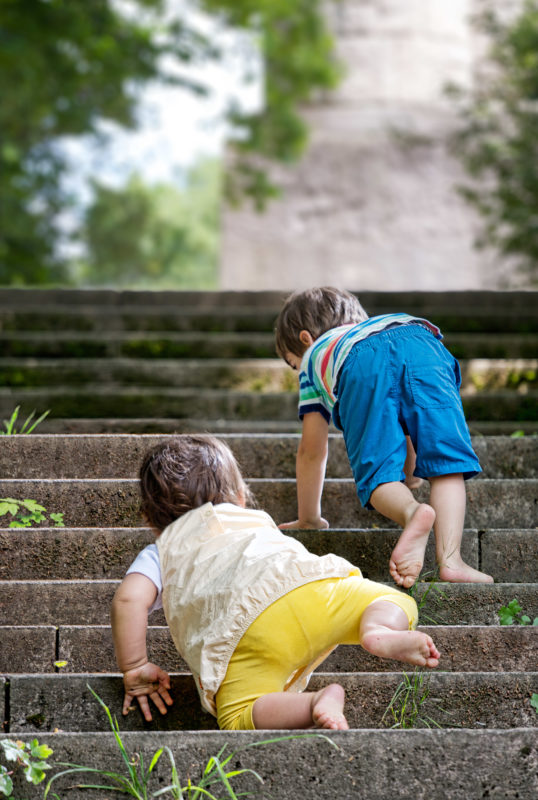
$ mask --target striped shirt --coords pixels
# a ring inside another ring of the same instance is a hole
[[[299,418],[302,419],[305,414],[317,411],[329,422],[336,401],[335,388],[339,371],[353,346],[358,342],[390,327],[411,324],[421,324],[431,331],[438,339],[442,338],[439,328],[427,320],[402,313],[395,313],[373,317],[361,322],[334,328],[321,335],[309,348],[305,353],[301,363],[299,379]]]

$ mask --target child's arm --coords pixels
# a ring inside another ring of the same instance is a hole
[[[117,663],[123,674],[125,693],[122,711],[124,715],[128,713],[132,700],[136,697],[144,717],[148,721],[152,720],[147,695],[162,714],[166,713],[166,705],[171,705],[173,701],[168,692],[170,682],[168,674],[156,665],[148,661],[146,647],[146,637],[148,613],[157,596],[157,588],[149,578],[139,573],[130,573],[123,581],[113,597],[111,615],[112,627]]]
[[[321,498],[323,487],[328,450],[328,423],[319,412],[310,412],[303,417],[302,437],[297,452],[296,469],[298,504],[298,520],[280,525],[280,529],[323,529],[329,527],[328,522],[321,517]]]

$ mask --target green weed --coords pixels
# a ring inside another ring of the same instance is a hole
[[[527,625],[538,626],[538,617],[535,617],[531,623],[531,618],[525,614],[517,599],[514,598],[507,606],[501,606],[498,612],[498,614],[500,625]]]
[[[106,779],[109,783],[79,784],[74,788],[106,790],[129,795],[137,800],[149,800],[168,793],[176,800],[199,800],[206,797],[219,800],[212,792],[218,789],[226,791],[224,797],[233,800],[250,793],[237,793],[232,785],[233,779],[241,775],[251,775],[263,784],[261,776],[250,768],[230,769],[230,763],[240,751],[286,740],[298,738],[318,738],[324,740],[337,749],[337,745],[328,737],[320,733],[306,734],[290,734],[248,744],[226,755],[227,744],[223,746],[216,755],[210,757],[197,783],[193,783],[189,776],[184,781],[180,777],[172,751],[167,746],[161,747],[155,752],[146,769],[142,755],[130,757],[124,745],[117,720],[111,713],[108,707],[92,688],[88,684],[88,688],[104,710],[125,766],[125,774],[69,763],[58,763],[68,768],[51,777],[45,789],[43,800],[46,799],[54,781],[64,775],[86,773],[94,774],[98,780]],[[156,791],[150,792],[149,785],[152,773],[164,752],[170,761],[171,776],[169,785]]]
[[[65,527],[63,519],[63,513],[55,512],[49,513],[46,508],[42,506],[32,499],[19,500],[11,498],[0,498],[0,517],[9,514],[13,517],[9,524],[8,528],[28,528],[37,525],[47,520],[48,513],[48,521],[52,521],[54,527]]]
[[[537,714],[538,714],[538,693],[533,693],[531,697],[531,706],[533,707]]]
[[[17,406],[12,413],[9,420],[2,420],[6,431],[0,431],[0,435],[30,434],[46,417],[50,413],[50,409],[46,411],[38,418],[32,422],[36,411],[34,410],[23,423],[19,431],[16,428],[16,422],[19,414],[20,406]]]
[[[428,623],[432,625],[444,624],[442,620],[431,614],[435,613],[428,607],[428,613],[424,612],[428,603],[439,606],[441,605],[443,601],[449,598],[441,588],[439,578],[439,566],[435,569],[422,573],[414,584],[408,590],[409,595],[415,599],[417,606],[421,623]],[[432,576],[427,583],[427,587],[419,597],[419,580],[421,584],[428,576]]]
[[[7,797],[11,796],[13,788],[12,775],[16,768],[22,768],[27,781],[36,785],[45,779],[46,771],[52,767],[45,760],[54,752],[46,745],[39,745],[37,739],[27,742],[5,739],[0,741],[0,745],[3,749],[5,758],[9,762],[15,762],[14,770],[8,770],[4,765],[0,765],[0,792]]]
[[[430,677],[416,668],[411,675],[403,672],[403,679],[397,687],[382,718],[382,722],[387,725],[392,721],[391,728],[409,729],[417,727],[432,727],[441,728],[442,726],[430,716],[424,713],[424,707],[430,695]],[[434,699],[429,702],[438,702]]]

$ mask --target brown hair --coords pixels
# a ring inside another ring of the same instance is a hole
[[[347,324],[357,323],[366,320],[368,316],[356,296],[349,292],[331,287],[319,287],[300,292],[296,292],[288,297],[277,319],[275,327],[275,342],[278,355],[285,359],[286,353],[302,356],[306,349],[299,337],[301,330],[308,330],[314,340],[332,328]]]
[[[183,514],[208,502],[241,504],[252,499],[232,452],[223,442],[212,436],[201,435],[179,435],[161,442],[145,454],[140,471],[141,510],[151,526],[160,532]]]

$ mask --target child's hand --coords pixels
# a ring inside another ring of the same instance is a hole
[[[167,713],[165,702],[168,707],[174,703],[168,691],[171,687],[168,673],[149,661],[142,666],[126,671],[123,676],[125,691],[122,713],[126,715],[130,709],[132,701],[136,697],[145,720],[151,722],[152,718],[147,697],[151,699],[162,715]]]
[[[278,526],[282,530],[320,530],[329,528],[329,522],[323,518],[320,517],[316,520],[311,520],[305,521],[297,520],[293,522],[283,523]]]

